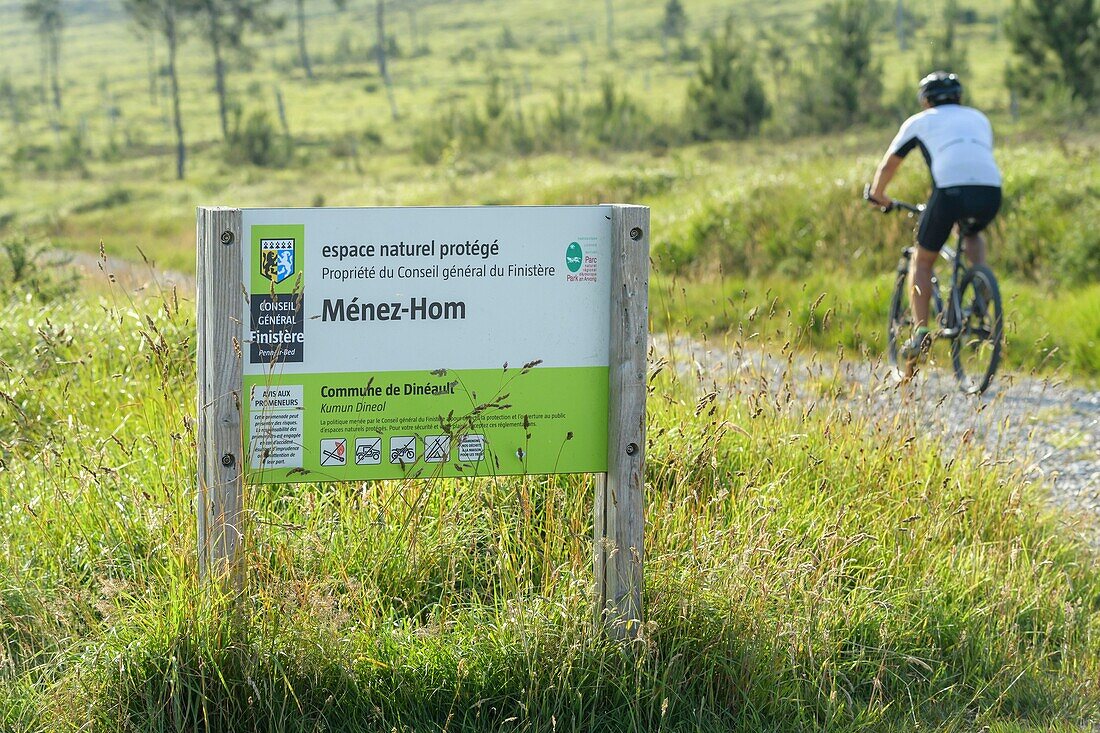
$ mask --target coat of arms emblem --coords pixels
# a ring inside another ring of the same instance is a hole
[[[278,239],[260,239],[260,273],[266,278],[277,284],[281,283],[295,273],[295,240],[291,238],[280,238]]]

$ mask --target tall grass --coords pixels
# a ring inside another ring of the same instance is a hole
[[[193,310],[178,294],[136,298],[112,290],[46,306],[9,298],[0,349],[0,719],[10,731],[97,730],[775,730],[1044,729],[1052,719],[1083,727],[1100,705],[1100,578],[1088,548],[1044,509],[1036,489],[968,448],[951,457],[919,439],[906,419],[873,424],[837,406],[812,410],[786,397],[783,383],[746,391],[672,358],[652,364],[647,473],[646,625],[631,655],[602,637],[591,624],[591,483],[580,476],[253,487],[250,494],[246,585],[240,596],[225,597],[199,586],[194,559]]]
[[[668,264],[682,271],[710,270],[717,265],[730,274],[756,275],[776,273],[793,279],[824,268],[862,275],[888,272],[903,248],[913,243],[914,219],[901,215],[876,217],[859,195],[874,169],[873,159],[841,148],[833,155],[811,155],[788,163],[746,170],[744,176],[726,176],[660,236]],[[1040,150],[1027,144],[1002,148],[997,155],[1005,174],[1005,202],[989,233],[991,260],[1000,274],[1047,285],[1072,286],[1096,282],[1100,275],[1100,234],[1088,224],[1100,216],[1100,190],[1088,176],[1065,178],[1060,171],[1091,163],[1092,147]],[[915,203],[925,201],[929,185],[920,160],[910,160],[891,195]]]
[[[830,353],[840,348],[857,357],[873,361],[886,354],[887,312],[896,277],[892,268],[877,277],[853,278],[831,273],[817,273],[795,280],[775,275],[751,278],[739,276],[685,277],[658,275],[651,283],[654,323],[661,329],[683,330],[685,325],[693,332],[719,338],[730,336],[764,349],[770,343],[788,343],[800,350]],[[1100,378],[1100,323],[1093,314],[1100,312],[1100,286],[1092,285],[1063,292],[1052,298],[1044,288],[1009,278],[1000,284],[1005,302],[1005,346],[1001,363],[1009,370],[1041,374],[1057,373],[1091,383]]]

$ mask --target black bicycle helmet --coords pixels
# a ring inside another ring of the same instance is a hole
[[[946,103],[957,102],[962,98],[963,87],[956,74],[943,71],[935,71],[924,77],[919,83],[918,101],[926,101],[933,106]]]

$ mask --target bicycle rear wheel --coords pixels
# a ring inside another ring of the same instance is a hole
[[[959,286],[960,332],[952,341],[951,350],[953,366],[960,389],[967,394],[981,394],[989,387],[999,363],[1003,341],[1003,314],[1001,297],[996,279],[992,271],[984,265],[976,265],[965,273]]]

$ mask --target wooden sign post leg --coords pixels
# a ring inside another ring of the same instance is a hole
[[[649,207],[616,205],[610,208],[612,216],[608,471],[597,478],[594,527],[597,609],[600,619],[614,638],[631,640],[637,636],[642,620],[644,510],[644,477],[648,312],[649,236]]]
[[[240,209],[218,208],[200,208],[197,213],[197,375],[198,393],[197,416],[198,457],[197,500],[198,555],[200,575],[204,578],[222,578],[239,588],[242,578],[235,565],[242,536],[242,507],[244,456],[241,425],[242,373],[241,355],[245,345],[241,344],[242,319],[246,318],[244,303],[241,249],[242,219]]]

